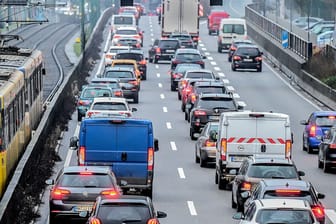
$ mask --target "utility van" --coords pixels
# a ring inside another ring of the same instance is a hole
[[[135,27],[137,26],[136,21],[136,19],[134,15],[114,15],[112,16],[111,27],[111,39],[112,39],[115,32],[118,28],[123,27]]]
[[[70,149],[77,149],[78,165],[91,166],[109,166],[116,176],[118,183],[125,193],[129,191],[134,191],[139,192],[146,196],[152,197],[154,169],[154,152],[159,150],[158,144],[158,140],[154,138],[152,122],[148,120],[131,118],[117,117],[96,117],[83,119],[80,126],[79,137],[75,136],[70,139]]]
[[[245,159],[250,156],[273,158],[291,158],[292,146],[293,141],[291,132],[289,115],[280,113],[264,112],[256,112],[244,111],[242,112],[225,112],[221,114],[219,125],[218,134],[215,130],[210,133],[210,139],[217,142],[216,147],[216,164],[215,181],[219,189],[226,189],[235,176],[243,161]]]
[[[218,47],[218,52],[222,53],[222,49],[227,50],[229,49],[231,45],[233,40],[238,39],[245,39],[247,38],[247,34],[246,23],[245,19],[237,18],[222,18],[219,26],[218,33],[218,41],[217,39]]]

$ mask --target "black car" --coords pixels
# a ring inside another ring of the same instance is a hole
[[[180,80],[184,75],[187,70],[193,70],[202,69],[201,65],[197,64],[192,64],[185,63],[181,64],[178,64],[173,71],[172,69],[170,73],[171,79],[171,91],[176,91],[178,87],[178,83]]]
[[[237,50],[233,53],[232,58],[231,67],[232,71],[236,71],[238,69],[256,69],[258,73],[262,71],[262,54],[263,54],[256,45],[244,44],[240,44],[242,45],[238,45]]]
[[[189,49],[181,48],[177,50],[171,62],[171,67],[172,71],[178,64],[185,63],[193,63],[201,65],[202,68],[206,67],[205,66],[203,59],[207,58],[201,54],[198,49]]]
[[[136,61],[141,74],[141,78],[142,80],[146,80],[147,78],[147,59],[144,55],[143,50],[131,49],[129,50],[121,50],[115,55],[115,59],[132,59]]]
[[[181,47],[188,48],[197,48],[197,46],[194,42],[191,35],[187,33],[173,33],[168,37],[173,38],[175,38],[179,40],[181,44]]]
[[[270,179],[274,178],[281,179],[301,179],[300,177],[305,175],[303,171],[298,171],[293,161],[289,159],[285,158],[259,158],[249,157],[243,161],[237,174],[234,179],[232,183],[232,208],[237,208],[237,212],[243,212],[245,199],[242,198],[241,193],[247,191],[251,191],[257,183],[259,183],[261,179]]]
[[[126,99],[133,99],[133,103],[138,103],[139,97],[140,83],[135,74],[133,69],[132,68],[122,67],[106,67],[104,72],[102,76],[100,77],[105,78],[112,78],[119,79],[121,87],[123,91],[123,94]]]
[[[46,181],[46,185],[51,185],[49,201],[49,224],[61,223],[65,220],[86,220],[86,218],[80,217],[78,213],[85,211],[90,212],[98,195],[122,195],[122,189],[118,186],[117,181],[115,176],[109,167],[87,166],[69,166],[61,169],[58,173],[55,180],[51,179]]]
[[[172,57],[173,57],[176,51],[176,50],[180,48],[180,43],[178,39],[172,38],[165,38],[167,39],[162,39],[154,41],[154,43],[149,50],[149,62],[159,63],[157,62],[160,60],[166,60],[170,61]]]
[[[201,94],[195,103],[194,108],[190,112],[190,136],[191,140],[196,140],[195,133],[200,133],[202,129],[206,124],[207,122],[212,121],[218,121],[221,113],[228,111],[237,111],[243,108],[238,105],[234,98],[232,94],[218,94],[208,93],[206,94]]]
[[[331,128],[322,138],[321,144],[319,144],[318,161],[318,167],[323,169],[324,172],[329,172],[331,168],[336,167],[336,126],[332,126]]]
[[[247,199],[244,205],[244,210],[246,213],[246,209],[252,201],[259,199],[265,199],[286,198],[299,199],[308,201],[316,218],[321,224],[325,224],[325,214],[324,207],[322,203],[319,199],[324,199],[325,195],[317,192],[316,190],[310,182],[302,180],[284,179],[263,179],[256,186],[251,193],[249,192],[242,193],[242,196]]]
[[[251,45],[253,44],[251,40],[245,39],[234,39],[229,49],[228,54],[228,61],[230,62],[232,61],[232,57],[233,53],[237,50],[238,45],[244,44],[247,45]]]
[[[122,223],[145,224],[160,224],[159,218],[164,218],[168,215],[164,212],[160,211],[155,211],[153,204],[150,198],[145,196],[121,195],[123,196],[101,196],[97,197],[93,210],[88,219],[87,224],[110,224]],[[86,212],[82,212],[81,216],[85,217],[90,213]]]

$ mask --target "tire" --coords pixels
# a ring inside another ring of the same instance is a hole
[[[221,177],[220,173],[218,176],[217,174],[218,188],[220,190],[225,190],[227,187],[227,181],[225,179],[223,180],[219,177]]]
[[[217,49],[218,53],[222,53],[222,50],[218,45]]]
[[[82,121],[82,116],[78,111],[77,113],[77,120],[78,122]]]
[[[318,168],[321,169],[323,168],[323,162],[320,161],[320,156],[318,156]]]
[[[232,58],[228,56],[228,62],[232,62]]]
[[[200,157],[197,156],[197,149],[195,146],[195,163],[200,163]]]
[[[329,166],[326,162],[326,160],[324,157],[323,163],[323,167],[322,168],[324,173],[329,173],[330,171],[330,164]]]
[[[232,192],[231,206],[234,210],[235,209],[237,208],[237,203],[235,203],[233,198],[233,194]]]
[[[178,100],[181,100],[181,95],[178,91]]]
[[[207,160],[202,159],[202,154],[200,151],[200,167],[205,168],[203,167],[207,167]]]
[[[211,35],[212,33],[209,29],[208,31],[208,35]]]
[[[259,67],[261,68],[257,68],[257,72],[262,72],[262,66]]]
[[[191,140],[195,140],[198,139],[194,137],[195,132],[194,132],[193,128],[190,128],[190,136]]]
[[[134,103],[138,103],[139,101],[139,97],[138,93],[134,95],[133,100]]]
[[[184,117],[187,122],[188,119],[188,115],[186,109],[184,114],[185,116]]]
[[[148,59],[150,63],[153,63],[153,59],[149,57],[149,59]]]
[[[182,112],[185,112],[185,103],[184,105],[182,102],[181,107]]]
[[[244,208],[244,204],[240,204],[239,201],[240,201],[237,195],[237,212],[243,212]]]
[[[49,224],[56,224],[57,222],[57,220],[53,217],[49,215]]]
[[[231,64],[231,69],[232,71],[236,71],[236,68],[232,65]]]
[[[302,146],[302,150],[305,151],[307,151],[307,147],[305,147],[304,140],[303,141]]]
[[[312,154],[314,151],[312,147],[308,145],[308,146],[307,150],[308,154]]]
[[[154,58],[154,64],[157,64],[158,63],[158,59]]]
[[[153,193],[153,189],[152,188],[144,190],[144,195],[152,199]]]
[[[147,72],[146,69],[143,73],[142,80],[147,80]]]
[[[171,85],[171,89],[170,87],[171,91],[175,91],[176,89],[177,88],[173,88],[175,87]]]
[[[215,174],[215,184],[218,184],[218,174],[216,169]]]

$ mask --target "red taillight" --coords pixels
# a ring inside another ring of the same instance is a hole
[[[316,137],[316,126],[314,125],[310,127],[309,133],[309,137]]]
[[[208,139],[207,139],[204,144],[206,147],[214,147],[215,146],[215,142],[211,141]]]
[[[174,79],[179,78],[183,77],[182,76],[182,74],[178,73],[174,73],[173,76]]]
[[[118,195],[118,192],[113,189],[108,189],[110,190],[105,190],[99,193],[102,195],[109,196],[113,196]]]
[[[291,189],[278,189],[274,191],[278,194],[287,194],[291,195],[300,194],[301,192],[301,190]]]
[[[262,57],[256,57],[255,60],[258,61],[262,61]]]
[[[79,149],[78,160],[80,161],[78,161],[80,166],[83,166],[85,161],[85,154],[86,148],[83,146],[82,145]]]
[[[122,97],[123,96],[123,92],[121,91],[114,91],[114,96],[118,97]]]
[[[91,111],[89,111],[88,113],[87,111],[87,116],[90,117],[95,113]]]
[[[329,145],[329,149],[336,149],[336,144],[334,143],[330,144]]]
[[[86,100],[79,100],[78,103],[78,105],[83,106],[89,105],[90,103],[90,101]]]
[[[79,175],[92,175],[94,173],[90,172],[84,171],[79,173],[81,174]]]
[[[199,110],[195,110],[194,113],[195,116],[203,116],[208,114],[204,111]]]
[[[147,224],[159,224],[158,220],[155,218],[151,219],[150,218],[147,222]]]
[[[198,97],[194,94],[192,94],[190,98],[192,103],[196,103],[195,102],[197,98]]]
[[[156,48],[156,53],[159,54],[161,53],[161,49],[160,48]]]
[[[292,141],[290,140],[286,140],[285,145],[285,152],[286,158],[291,158],[292,145]]]
[[[96,218],[92,218],[89,220],[89,224],[101,224],[101,223],[100,219]]]
[[[246,191],[250,191],[252,187],[252,184],[249,182],[243,182],[241,186],[241,190]]]
[[[240,56],[234,56],[233,59],[234,60],[238,61],[242,59],[241,58]]]
[[[193,39],[192,37],[193,41],[198,41],[199,39],[199,37],[193,37]]]
[[[71,193],[69,190],[58,188],[56,188],[52,190],[51,195],[52,199],[57,200],[61,200],[63,199]]]
[[[153,171],[154,161],[154,152],[153,148],[148,148],[148,156],[147,160],[148,164],[148,171]]]
[[[127,83],[134,85],[138,85],[138,82],[136,80],[132,80]]]
[[[119,35],[114,35],[113,38],[114,40],[114,38],[117,39],[122,37]]]
[[[112,59],[112,55],[107,54],[104,56],[108,59]]]
[[[182,88],[185,88],[187,84],[187,80],[182,80],[181,84]]]
[[[221,154],[221,159],[222,161],[226,161],[227,144],[227,140],[226,138],[222,138],[221,141],[220,145],[221,151],[220,150]]]
[[[324,209],[322,207],[318,206],[312,206],[312,211],[316,218],[319,219],[324,217],[325,215]]]
[[[231,46],[230,49],[232,51],[236,51],[237,48],[233,46]]]
[[[147,61],[146,63],[146,60],[142,60],[138,63],[141,65],[146,65]]]

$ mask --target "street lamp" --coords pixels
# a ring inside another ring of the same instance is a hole
[[[85,36],[85,5],[84,7],[85,3],[85,0],[81,0],[81,6],[80,4],[81,10],[80,9],[81,13],[81,51],[84,59],[85,53],[85,41],[86,43]]]

